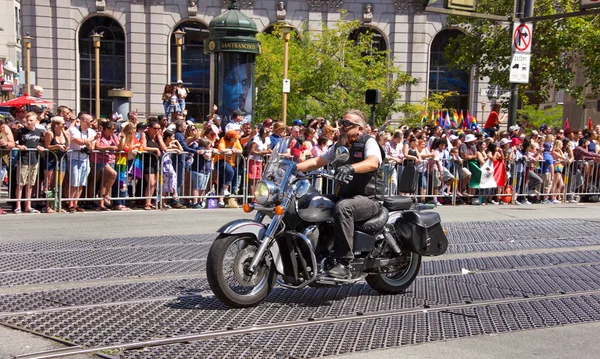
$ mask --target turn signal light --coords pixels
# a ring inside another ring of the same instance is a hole
[[[283,215],[285,212],[285,208],[282,206],[276,206],[274,210],[274,212],[278,215]]]
[[[253,208],[254,207],[249,204],[250,203],[246,203],[243,205],[243,209],[245,213],[249,213],[252,212]]]

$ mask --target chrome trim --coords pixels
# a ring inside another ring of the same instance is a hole
[[[219,228],[216,232],[223,234],[236,234],[249,233],[255,235],[258,241],[260,242],[266,231],[266,227],[264,224],[257,222],[253,220],[245,219],[240,219],[228,223]]]

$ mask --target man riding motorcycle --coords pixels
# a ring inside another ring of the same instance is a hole
[[[340,138],[326,153],[321,156],[309,159],[298,164],[297,169],[301,172],[311,171],[325,166],[335,159],[335,150],[339,145],[349,146],[350,158],[348,162],[336,168],[335,173],[335,179],[339,181],[336,196],[338,200],[333,214],[335,221],[334,248],[335,265],[326,273],[331,277],[342,279],[347,279],[351,277],[351,273],[348,267],[349,262],[354,258],[353,247],[354,222],[367,220],[377,215],[382,205],[378,201],[384,193],[383,171],[381,169],[385,155],[383,150],[374,138],[364,132],[367,125],[366,116],[360,110],[347,110],[340,124]]]

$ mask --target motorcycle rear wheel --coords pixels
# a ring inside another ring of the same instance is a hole
[[[413,282],[417,277],[420,267],[422,258],[421,255],[414,253],[410,253],[406,255],[411,257],[407,266],[398,271],[385,273],[369,274],[364,280],[375,290],[380,293],[387,294],[396,294],[403,293]]]
[[[249,235],[234,236],[230,235],[224,235],[216,238],[209,251],[207,261],[207,278],[209,285],[215,296],[228,306],[238,308],[250,307],[260,302],[270,293],[276,282],[276,274],[274,267],[270,261],[264,261],[260,263],[254,274],[248,273],[248,268],[258,247],[255,238]]]

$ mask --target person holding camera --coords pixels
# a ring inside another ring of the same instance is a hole
[[[78,206],[78,198],[81,196],[83,187],[87,184],[87,178],[90,172],[90,166],[89,155],[94,148],[96,137],[96,132],[91,127],[93,119],[91,115],[84,113],[79,117],[80,125],[71,127],[69,133],[71,139],[69,149],[72,151],[67,154],[69,169],[69,196],[72,200],[69,201],[69,212],[84,212],[84,209]]]

